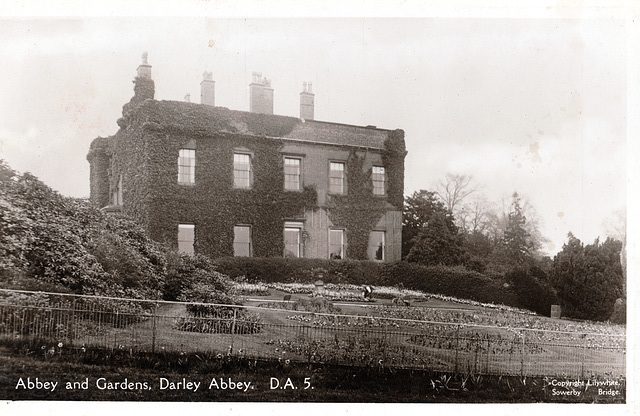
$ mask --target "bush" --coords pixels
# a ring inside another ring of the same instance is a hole
[[[215,267],[217,271],[234,279],[244,276],[247,282],[282,283],[312,283],[319,280],[329,283],[378,284],[384,264],[379,262],[348,260],[337,260],[271,257],[267,258],[241,257],[230,257],[215,260]]]
[[[513,306],[519,306],[516,296],[509,290],[503,286],[503,282],[491,279],[477,272],[468,270],[460,266],[451,267],[443,266],[423,266],[402,262],[385,265],[381,285],[390,286],[401,284],[404,288],[422,291],[428,293],[440,294],[453,297],[474,300],[479,302],[501,304]]]
[[[518,301],[521,307],[534,311],[541,315],[550,316],[551,305],[559,303],[556,292],[548,281],[548,276],[539,268],[535,266],[530,268],[517,268],[508,273],[506,279],[512,283],[514,292],[517,294]]]

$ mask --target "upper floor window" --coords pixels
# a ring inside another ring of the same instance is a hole
[[[246,225],[239,225],[234,227],[234,256],[243,256],[247,257],[252,255],[251,232],[251,227]]]
[[[345,258],[345,234],[344,230],[340,229],[330,229],[329,232],[329,259],[341,259]]]
[[[381,166],[373,166],[372,171],[373,195],[385,195],[385,168]]]
[[[284,168],[285,182],[284,184],[285,190],[301,190],[301,158],[285,157],[284,160]]]
[[[303,223],[286,222],[284,230],[284,240],[285,244],[284,257],[303,257],[303,251],[302,244],[303,240],[302,233]]]
[[[343,162],[330,162],[329,171],[329,193],[334,194],[344,194],[345,165]]]
[[[252,176],[251,155],[242,153],[234,153],[234,187],[239,188],[250,188],[252,184]]]
[[[372,231],[370,235],[368,254],[369,259],[381,261],[385,259],[385,231]]]
[[[178,172],[178,182],[184,184],[195,184],[195,149],[179,149]]]
[[[178,252],[193,255],[194,253],[195,229],[195,225],[191,224],[178,224]]]

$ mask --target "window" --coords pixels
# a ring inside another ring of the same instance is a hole
[[[385,168],[381,166],[373,166],[372,169],[373,195],[385,195]]]
[[[344,194],[344,172],[345,164],[341,162],[330,162],[329,171],[329,193],[334,194]]]
[[[251,156],[248,154],[234,153],[234,187],[239,188],[250,188],[252,183]]]
[[[301,190],[301,159],[299,158],[285,157],[284,162],[284,169],[285,181],[284,185],[286,190]]]
[[[251,227],[249,226],[239,225],[241,226],[234,226],[234,256],[241,256],[248,257],[252,255],[251,250]]]
[[[344,230],[331,229],[329,232],[329,259],[341,259],[345,258]]]
[[[368,254],[369,259],[381,261],[385,259],[385,232],[381,231],[372,231],[370,235]]]
[[[303,223],[292,223],[286,222],[284,230],[284,240],[285,244],[284,257],[303,257],[303,248],[302,244],[303,240],[302,235]]]
[[[178,224],[178,252],[193,255],[194,253],[195,225],[191,224]]]
[[[195,184],[195,149],[180,149],[179,153],[178,168],[178,182],[184,184]]]

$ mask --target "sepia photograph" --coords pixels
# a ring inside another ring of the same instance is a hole
[[[445,6],[437,2],[328,2],[245,2],[81,3],[72,1],[40,10],[32,5],[0,6],[0,407],[11,413],[77,403],[104,406],[96,414],[135,409],[146,412],[188,403],[194,411],[222,411],[252,414],[263,405],[307,404],[294,413],[331,411],[321,405],[338,404],[337,412],[406,411],[422,413],[451,404],[552,404],[563,412],[578,404],[592,404],[585,411],[630,411],[633,334],[626,331],[634,313],[626,293],[633,290],[633,238],[627,258],[627,214],[633,212],[632,189],[638,146],[636,137],[638,8],[626,2],[597,2],[581,6],[554,4]]]

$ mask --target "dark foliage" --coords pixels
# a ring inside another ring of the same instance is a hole
[[[585,246],[570,232],[568,242],[563,245],[563,250],[555,256],[552,282],[558,293],[564,313],[568,316],[581,319],[602,320],[608,319],[613,313],[616,300],[623,297],[623,290],[624,278],[620,261],[621,242],[608,238],[603,244],[597,240],[592,244]]]
[[[550,316],[551,305],[556,304],[558,301],[555,289],[551,285],[545,272],[537,266],[529,268],[516,268],[506,274],[506,280],[512,284],[513,290],[517,295],[518,301],[521,306],[525,308],[536,312],[541,315]]]
[[[439,212],[433,214],[428,222],[413,240],[413,245],[406,258],[407,262],[413,262],[428,266],[443,265],[454,266],[460,264],[462,253],[459,236],[452,233],[447,224],[445,215]]]
[[[449,232],[450,235],[457,236],[458,230],[454,223],[453,217],[451,213],[438,198],[435,192],[420,190],[405,199],[403,214],[402,253],[403,258],[406,258],[417,240],[416,239],[421,232],[426,229],[434,215],[440,215]]]
[[[0,284],[5,288],[125,297],[142,299],[179,298],[186,300],[204,296],[217,301],[233,301],[226,293],[228,289],[225,277],[214,271],[213,267],[206,258],[181,256],[160,244],[149,239],[143,229],[128,217],[120,214],[108,214],[94,208],[86,201],[62,196],[28,173],[21,175],[13,171],[5,163],[0,163],[0,247]]]

